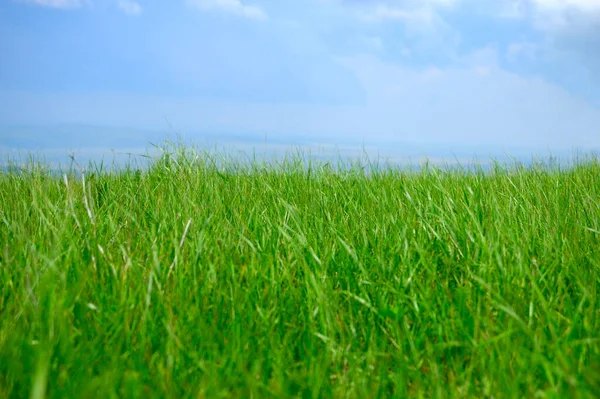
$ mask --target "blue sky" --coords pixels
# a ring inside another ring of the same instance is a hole
[[[600,150],[600,0],[127,0],[3,0],[0,7],[0,146],[10,148],[23,125],[35,128],[38,133],[48,135],[52,126],[76,126],[83,135],[95,134],[101,146],[98,125],[122,132],[168,130],[167,120],[179,133],[198,138],[207,132],[272,138],[281,141],[294,137],[340,145],[365,141],[379,147],[409,143],[424,148],[521,148],[527,151]]]

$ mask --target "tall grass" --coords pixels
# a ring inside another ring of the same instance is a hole
[[[132,169],[54,176],[40,167],[0,174],[0,397],[64,398],[71,397],[258,397],[591,397],[600,391],[600,160],[589,158],[568,169],[495,165],[488,173],[424,167],[420,172],[372,168],[368,174],[358,165],[339,169],[293,157],[273,167],[256,162],[242,164],[210,154],[198,155],[189,150],[172,148],[145,170]]]

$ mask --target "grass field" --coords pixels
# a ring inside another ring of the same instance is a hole
[[[214,154],[195,155],[192,151],[174,147],[147,170],[54,175],[39,166],[0,175],[0,397],[103,398],[196,398],[457,397],[492,398],[514,397],[588,398],[600,393],[600,159],[590,157],[569,168],[497,166],[485,173],[427,167],[416,173],[386,168],[366,174],[359,166],[337,169],[324,165],[306,166],[306,160],[296,158],[268,167],[259,163],[240,165],[231,160],[216,162]]]

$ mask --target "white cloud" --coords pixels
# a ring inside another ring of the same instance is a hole
[[[377,3],[368,5],[363,3],[358,4],[348,10],[358,20],[370,25],[375,24],[383,24],[387,23],[400,25],[408,36],[415,38],[419,37],[419,44],[426,47],[435,46],[431,41],[437,42],[444,41],[443,46],[447,51],[451,48],[446,41],[453,41],[455,38],[455,31],[440,15],[437,8],[430,2],[425,2],[420,4],[402,6],[398,4]]]
[[[600,149],[600,110],[554,85],[539,79],[522,77],[482,63],[490,49],[484,49],[463,67],[421,70],[394,65],[369,56],[351,57],[341,61],[357,74],[369,94],[369,103],[359,106],[320,106],[305,104],[228,102],[202,100],[190,98],[161,98],[144,95],[111,93],[94,94],[0,93],[0,119],[7,124],[32,124],[79,123],[104,125],[149,127],[163,129],[165,114],[173,125],[185,131],[201,129],[205,131],[269,132],[269,137],[288,137],[299,132],[305,138],[341,144],[364,139],[371,142],[386,142],[384,149],[401,148],[401,142],[413,143],[426,148],[429,144],[442,146],[446,151],[475,146],[494,146],[499,152],[517,147],[532,151],[569,151],[574,148],[585,150]]]
[[[600,37],[598,33],[600,29],[600,0],[529,0],[532,6],[531,21],[532,25],[546,36],[546,43],[550,44],[554,58],[576,63],[587,70],[596,84],[600,82]]]
[[[119,0],[117,5],[123,12],[129,15],[138,15],[142,12],[142,8],[140,4],[135,1],[129,0]]]
[[[513,16],[528,18],[537,30],[549,32],[563,32],[581,31],[582,29],[591,25],[596,26],[600,26],[600,0],[511,0],[506,10],[512,12]]]
[[[187,0],[189,5],[195,6],[206,11],[218,11],[232,14],[251,19],[261,20],[268,19],[268,15],[260,7],[245,4],[240,0]]]
[[[383,24],[393,24],[401,26],[409,37],[434,38],[438,41],[444,41],[443,45],[446,49],[446,39],[453,42],[456,38],[456,30],[448,24],[444,17],[444,13],[452,11],[462,3],[475,0],[336,0],[341,2],[347,12],[359,21],[372,25]]]
[[[371,8],[360,11],[360,16],[366,20],[374,22],[397,21],[408,23],[412,22],[417,23],[422,23],[431,24],[434,17],[430,8],[407,9],[395,7],[385,4],[379,4]]]
[[[376,51],[380,51],[384,49],[384,46],[382,38],[378,36],[362,36],[359,40],[360,44],[361,44],[368,48]]]
[[[77,8],[81,6],[85,2],[81,0],[17,0],[20,2],[32,4],[40,6],[55,8],[60,8],[64,9]]]
[[[496,8],[497,16],[501,18],[510,19],[522,19],[527,17],[528,13],[528,7],[529,5],[527,0],[509,0],[511,1],[500,2],[496,4]]]
[[[364,19],[379,22],[390,21],[424,23],[430,25],[437,19],[441,18],[440,13],[444,10],[451,10],[461,6],[479,10],[484,10],[495,17],[506,18],[530,19],[536,28],[543,30],[550,30],[575,27],[583,20],[600,24],[600,0],[339,0],[342,4],[358,9]]]
[[[534,60],[538,58],[540,50],[540,45],[532,42],[514,42],[508,46],[506,52],[506,56],[508,60],[512,62],[516,62],[524,58],[530,60]]]
[[[383,62],[375,57],[363,56],[343,59],[345,65],[355,71],[369,94],[370,106],[374,113],[370,121],[374,134],[396,136],[425,143],[431,142],[489,144],[501,147],[514,145],[532,148],[568,149],[574,147],[600,148],[600,139],[597,133],[597,127],[600,122],[600,110],[557,86],[540,79],[523,77],[494,66],[494,49],[484,48],[465,58],[463,66],[443,69],[431,68],[424,70],[413,69]]]
[[[597,0],[532,0],[533,4],[540,9],[555,10],[576,9],[586,12],[589,11],[600,11],[600,2]]]
[[[426,40],[425,50],[428,54],[434,54],[437,49],[456,56],[456,42],[468,43],[472,39],[467,35],[462,36],[461,23],[445,18],[452,13],[456,15],[466,14],[468,18],[499,19],[512,19],[519,24],[528,25],[539,33],[527,37],[511,38],[520,41],[531,41],[532,44],[516,43],[510,47],[506,53],[507,58],[513,62],[530,61],[540,65],[541,60],[560,63],[584,70],[598,83],[600,76],[600,0],[328,0],[342,5],[364,22],[375,23],[394,23],[402,26],[406,35],[411,39]],[[486,36],[494,36],[496,32],[487,32]]]

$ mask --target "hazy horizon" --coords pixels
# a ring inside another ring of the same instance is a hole
[[[166,129],[157,130],[61,124],[53,126],[14,126],[0,130],[0,164],[5,165],[17,161],[27,163],[32,158],[45,162],[52,167],[63,168],[72,163],[73,159],[80,165],[86,165],[90,163],[120,166],[146,164],[150,157],[158,156],[160,148],[169,143],[187,146],[197,150],[216,152],[245,159],[255,157],[259,160],[274,160],[288,155],[301,153],[308,158],[336,162],[358,160],[403,167],[417,166],[425,161],[436,166],[459,165],[466,167],[477,165],[485,167],[492,161],[507,162],[517,161],[528,165],[534,160],[545,161],[551,159],[564,163],[570,163],[577,154],[587,155],[597,153],[597,149],[592,148],[581,151],[577,148],[541,149],[534,151],[529,148],[488,146],[441,143],[430,143],[426,144],[415,142],[364,140],[346,141],[339,145],[329,138],[297,135],[272,136],[265,134],[193,132],[189,133]]]

